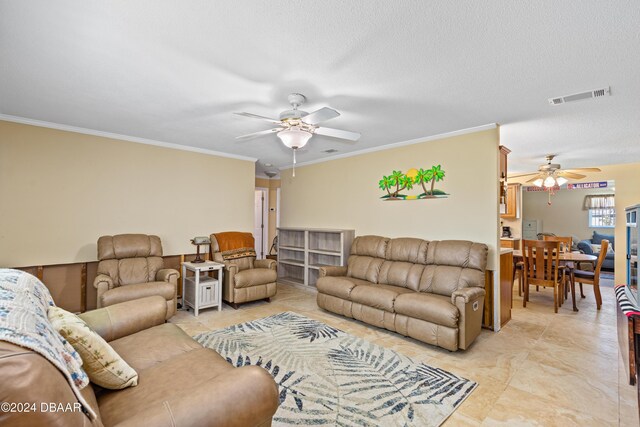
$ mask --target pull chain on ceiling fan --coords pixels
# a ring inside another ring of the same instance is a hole
[[[328,107],[324,107],[311,113],[310,114],[297,108],[307,100],[304,95],[297,93],[293,93],[288,96],[288,100],[293,108],[280,113],[278,120],[250,113],[242,112],[233,114],[266,121],[279,126],[271,129],[236,137],[236,140],[246,140],[265,135],[275,133],[285,146],[293,150],[293,175],[295,178],[296,151],[300,148],[304,147],[314,134],[322,135],[344,140],[357,141],[360,137],[359,133],[336,129],[318,126],[319,123],[326,121],[339,116],[340,112]]]

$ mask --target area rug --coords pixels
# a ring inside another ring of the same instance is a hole
[[[280,389],[280,406],[273,419],[274,425],[388,426],[439,426],[453,412],[476,387],[477,383],[457,376],[444,370],[414,362],[409,358],[320,322],[292,312],[286,312],[199,335],[194,338],[205,346],[218,352],[235,366],[254,365],[261,366],[273,376]]]

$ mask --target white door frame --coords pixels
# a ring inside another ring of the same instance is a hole
[[[263,196],[262,215],[262,248],[261,252],[256,253],[256,259],[263,259],[268,253],[270,242],[268,242],[269,238],[268,234],[269,230],[269,189],[264,187],[256,187],[255,190],[256,192],[261,191]],[[254,230],[256,225],[258,222],[258,218],[254,218]]]

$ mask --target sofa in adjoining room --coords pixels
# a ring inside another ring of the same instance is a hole
[[[0,402],[7,402],[22,411],[0,411],[0,425],[5,426],[185,426],[269,426],[279,403],[278,386],[268,372],[257,366],[234,367],[213,350],[205,348],[174,324],[165,322],[167,308],[166,299],[159,295],[116,304],[84,313],[78,316],[92,329],[103,338],[128,365],[135,370],[137,383],[125,384],[122,389],[109,390],[95,385],[87,366],[92,364],[83,357],[82,366],[92,381],[83,387],[78,384],[78,370],[70,372],[65,362],[77,357],[59,346],[71,343],[59,336],[49,313],[55,307],[40,303],[37,298],[47,291],[34,286],[34,292],[21,298],[33,303],[15,305],[18,286],[0,280],[0,307],[4,309],[0,318]],[[99,357],[109,361],[102,366],[116,365],[109,357]],[[9,279],[19,285],[20,276],[15,275]]]
[[[586,239],[578,242],[577,247],[582,253],[590,255],[599,256],[602,240],[609,240],[609,249],[606,255],[601,268],[605,270],[613,271],[615,266],[615,236],[602,234],[594,231],[591,239]]]
[[[377,236],[359,236],[353,241],[347,267],[321,267],[317,286],[317,303],[323,309],[453,351],[467,349],[480,333],[485,292],[484,287],[488,249],[486,245],[467,241],[430,241],[414,238],[389,238]]]

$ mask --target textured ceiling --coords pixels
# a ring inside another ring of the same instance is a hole
[[[259,172],[267,162],[281,168],[291,162],[290,152],[273,135],[244,142],[234,142],[235,136],[270,128],[270,124],[230,114],[238,110],[274,117],[287,108],[286,94],[297,91],[307,96],[306,112],[330,105],[343,115],[324,124],[330,127],[361,132],[363,138],[355,144],[316,135],[298,155],[299,163],[331,156],[321,151],[336,148],[339,154],[499,122],[502,143],[511,149],[510,172],[535,170],[547,153],[555,153],[563,167],[579,167],[640,161],[640,2],[630,1],[370,1],[282,1],[68,1],[0,0],[0,114],[8,115],[258,158]],[[548,105],[547,98],[598,88],[611,85],[611,97],[557,106]]]

